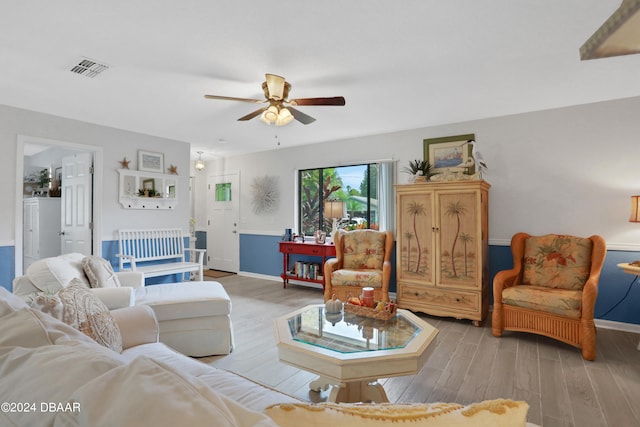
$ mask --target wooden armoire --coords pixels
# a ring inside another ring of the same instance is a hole
[[[479,326],[486,319],[489,303],[488,244],[488,192],[490,185],[484,180],[462,180],[447,182],[427,182],[396,186],[396,241],[397,302],[399,307],[438,316],[445,316],[472,320],[474,325]]]

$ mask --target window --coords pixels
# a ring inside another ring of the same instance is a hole
[[[226,202],[231,201],[231,183],[216,183],[215,186],[215,202]]]
[[[373,163],[359,165],[312,169],[300,170],[298,178],[299,187],[298,228],[305,236],[313,235],[316,230],[320,230],[330,233],[332,230],[334,218],[328,217],[335,215],[338,228],[350,229],[365,228],[379,229],[380,221],[378,182],[380,164]],[[343,202],[328,205],[330,201]]]

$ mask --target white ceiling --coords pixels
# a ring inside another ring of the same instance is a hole
[[[34,0],[22,1],[0,0],[0,104],[8,105],[192,143],[192,154],[204,150],[206,158],[275,148],[276,137],[284,147],[396,131],[640,95],[640,54],[580,62],[579,47],[617,9],[621,0],[408,0],[395,2],[378,0],[274,0],[270,1],[154,0]],[[255,104],[204,99],[204,93],[260,99],[265,72],[283,75],[292,85],[291,98],[345,96],[345,107],[307,106],[298,109],[318,119],[307,127],[297,122],[281,127],[267,126],[257,118],[245,123],[236,119],[258,108]],[[69,71],[84,56],[107,64],[111,67],[93,80]]]

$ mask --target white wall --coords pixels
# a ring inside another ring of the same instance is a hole
[[[0,226],[0,246],[14,245],[15,239],[14,226],[15,218],[16,148],[18,135],[49,139],[84,145],[104,147],[103,154],[103,178],[104,186],[102,196],[103,215],[102,240],[114,240],[116,230],[122,228],[181,227],[187,232],[189,228],[189,196],[188,179],[190,164],[190,144],[183,142],[121,130],[0,105],[0,146],[2,150],[0,157],[0,193],[5,203],[0,204],[0,216],[3,220]],[[179,179],[178,194],[178,204],[175,210],[167,211],[125,210],[119,205],[117,192],[119,161],[125,157],[131,161],[130,169],[137,169],[137,153],[139,149],[163,153],[166,167],[172,164],[178,166]]]
[[[290,148],[283,148],[208,162],[206,175],[241,171],[241,233],[281,234],[285,228],[294,226],[296,170],[300,169],[391,158],[399,161],[397,171],[401,170],[410,160],[423,157],[423,139],[471,133],[475,133],[479,149],[487,161],[489,170],[485,177],[492,185],[490,192],[490,240],[495,244],[507,244],[514,232],[525,231],[535,234],[554,232],[582,235],[601,234],[607,240],[609,248],[640,250],[640,224],[628,223],[631,195],[640,194],[640,178],[636,172],[640,150],[640,122],[637,117],[640,106],[640,97],[440,126]],[[251,211],[250,186],[254,178],[273,174],[279,177],[281,196],[279,209],[271,214],[257,216]],[[406,183],[407,177],[403,172],[397,172],[398,183]],[[198,217],[204,217],[203,203],[196,207]],[[201,173],[196,180],[204,178]]]

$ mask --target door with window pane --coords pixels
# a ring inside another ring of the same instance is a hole
[[[213,269],[238,273],[239,269],[239,235],[238,231],[239,221],[239,174],[227,174],[225,175],[210,176],[208,180],[207,193],[208,200],[207,205],[207,265],[209,269]]]

